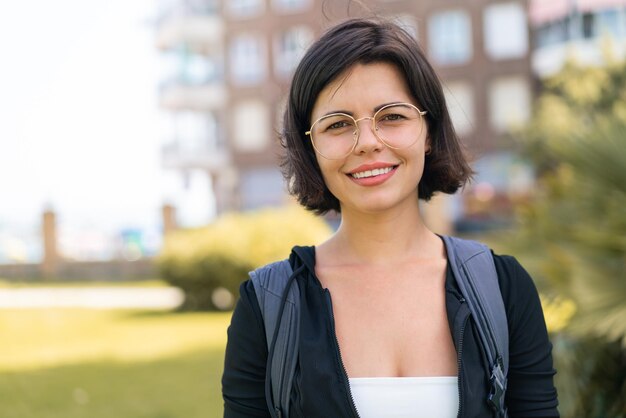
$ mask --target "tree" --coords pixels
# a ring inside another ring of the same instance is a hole
[[[519,208],[519,228],[517,232],[523,246],[537,254],[549,254],[539,266],[539,275],[545,278],[552,290],[575,300],[577,307],[576,326],[581,333],[596,333],[612,339],[621,339],[626,347],[626,306],[623,302],[626,295],[626,63],[613,62],[606,68],[585,68],[569,63],[561,73],[546,81],[544,89],[537,102],[533,119],[524,134],[529,155],[539,168],[540,176],[535,197],[530,203]]]
[[[537,188],[533,199],[518,208],[518,225],[514,232],[515,251],[533,260],[529,265],[534,276],[543,284],[543,292],[564,297],[574,302],[577,311],[563,334],[555,336],[555,359],[560,370],[557,380],[562,401],[567,400],[562,410],[563,416],[626,416],[626,305],[626,171],[626,63],[613,62],[604,68],[585,68],[569,62],[561,73],[546,81],[536,104],[532,120],[521,136],[527,154],[538,170]]]

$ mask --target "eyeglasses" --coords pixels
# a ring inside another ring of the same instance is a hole
[[[356,119],[346,113],[335,113],[326,115],[316,120],[305,134],[310,136],[314,150],[326,159],[340,159],[349,155],[356,147],[360,134],[358,122],[365,120],[372,120],[371,128],[377,138],[386,146],[393,149],[399,149],[408,148],[416,142],[420,136],[424,125],[422,118],[428,111],[422,111],[410,103],[394,103],[383,106],[373,116]]]

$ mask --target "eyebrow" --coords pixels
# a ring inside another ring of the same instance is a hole
[[[324,117],[330,115],[339,113],[348,115],[354,117],[354,113],[350,111],[346,110],[334,110],[326,113],[319,117]],[[373,108],[373,112],[372,115],[374,114],[382,108],[386,106],[391,105],[404,103],[406,102],[398,101],[394,101],[392,102],[384,103],[376,106]]]

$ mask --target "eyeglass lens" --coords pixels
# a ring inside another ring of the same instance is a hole
[[[360,129],[373,129],[377,138],[387,146],[391,148],[399,149],[408,147],[414,144],[420,136],[423,125],[420,112],[417,108],[409,104],[394,104],[382,108],[373,116],[373,125],[370,118],[362,118],[357,121],[352,116],[341,113],[328,115],[316,121],[311,129],[311,136],[315,149],[324,157],[331,159],[336,159],[345,157],[353,150],[358,140]]]

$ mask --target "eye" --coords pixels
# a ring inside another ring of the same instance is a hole
[[[345,121],[336,121],[329,125],[326,129],[328,130],[339,129],[347,127],[351,125],[349,122]]]
[[[404,115],[397,113],[388,113],[390,114],[385,114],[380,116],[379,121],[395,121],[407,119]]]
[[[354,121],[345,115],[339,114],[337,115],[330,115],[320,121],[319,126],[319,132],[327,133],[331,134],[342,134],[345,132],[353,131],[354,127]]]
[[[376,122],[377,124],[393,126],[402,124],[419,118],[419,114],[416,109],[408,105],[402,104],[394,105],[383,108],[376,117]]]

